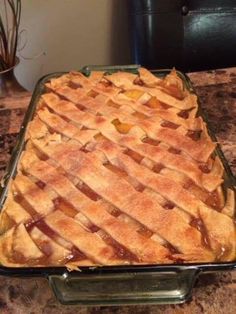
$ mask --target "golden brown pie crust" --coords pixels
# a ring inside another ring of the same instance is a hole
[[[183,82],[174,71],[161,80],[145,69],[140,67],[138,75],[125,72],[119,72],[109,75],[102,72],[92,72],[88,78],[76,71],[51,80],[46,86],[47,90],[40,98],[34,118],[29,124],[26,137],[27,143],[18,165],[18,174],[10,184],[7,199],[1,212],[0,223],[0,261],[2,265],[14,267],[25,266],[65,266],[73,269],[80,266],[139,264],[164,264],[198,262],[229,261],[235,260],[236,254],[235,227],[234,221],[235,199],[234,190],[228,189],[225,197],[222,187],[224,171],[220,159],[214,154],[215,146],[208,134],[205,123],[197,114],[198,108],[196,96],[185,89]]]

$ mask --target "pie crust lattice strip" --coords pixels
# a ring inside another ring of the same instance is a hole
[[[224,170],[220,160],[214,152],[215,146],[208,134],[205,123],[198,114],[197,97],[186,89],[180,77],[173,71],[163,79],[158,78],[144,68],[140,68],[138,74],[123,72],[108,74],[101,72],[92,72],[88,78],[79,72],[72,72],[51,80],[46,86],[46,92],[41,96],[33,119],[27,128],[26,147],[19,162],[17,175],[10,183],[7,199],[1,212],[0,223],[0,261],[2,265],[14,267],[41,266],[65,266],[72,269],[83,266],[138,264],[164,264],[198,262],[235,261],[236,249],[234,216],[235,204],[234,192],[230,187],[225,192],[222,187]]]

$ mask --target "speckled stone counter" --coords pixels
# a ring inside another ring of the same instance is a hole
[[[37,314],[42,313],[49,314],[92,314],[103,313],[108,314],[113,313],[120,314],[133,313],[138,314],[161,313],[166,314],[187,313],[185,314],[206,313],[218,314],[223,313],[232,314],[236,313],[236,271],[211,274],[207,274],[200,276],[193,291],[192,299],[183,305],[139,306],[107,307],[92,307],[64,306],[59,303],[54,296],[50,288],[46,279],[40,278],[13,278],[0,276],[0,314]],[[236,174],[236,68],[229,69],[194,73],[188,74],[195,85],[196,91],[199,96],[203,107],[207,113],[212,128],[216,135],[234,174]],[[0,177],[2,176],[8,159],[16,141],[17,131],[18,133],[27,106],[29,102],[30,96],[26,92],[3,99],[0,98]]]

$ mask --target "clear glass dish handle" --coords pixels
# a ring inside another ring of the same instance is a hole
[[[79,70],[86,75],[89,75],[91,71],[100,71],[109,72],[126,71],[131,71],[129,72],[137,71],[140,66],[141,65],[133,64],[131,65],[114,65],[110,66],[102,65],[87,65],[83,67],[83,68]]]
[[[95,305],[147,304],[166,304],[183,303],[191,296],[193,287],[199,271],[197,268],[187,268],[185,269],[162,271],[164,270],[149,272],[132,272],[93,274],[85,274],[81,273],[75,276],[68,273],[62,275],[52,275],[48,277],[51,286],[57,298],[61,303],[66,304]]]

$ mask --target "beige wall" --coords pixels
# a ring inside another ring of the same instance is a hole
[[[50,72],[77,69],[84,65],[91,64],[126,64],[130,63],[129,37],[128,27],[127,0],[22,0],[22,14],[21,29],[27,30],[27,42],[26,46],[21,53],[22,57],[33,58],[30,60],[21,58],[21,62],[15,72],[18,79],[24,87],[32,90],[36,82],[41,76]],[[25,33],[22,34],[22,45],[25,39]]]

